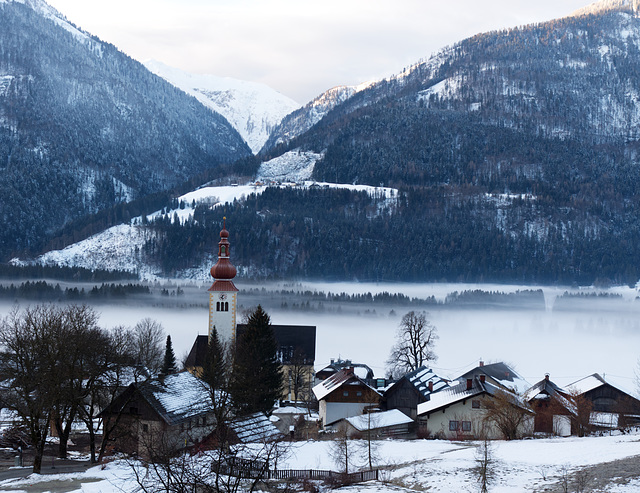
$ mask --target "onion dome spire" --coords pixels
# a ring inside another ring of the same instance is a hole
[[[229,259],[230,251],[230,244],[228,240],[229,234],[226,228],[226,217],[224,217],[223,228],[220,232],[220,237],[218,257],[217,263],[212,267],[210,272],[213,278],[217,280],[231,280],[236,276],[237,270],[231,263]]]

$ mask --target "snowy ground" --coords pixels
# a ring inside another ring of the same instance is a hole
[[[619,493],[640,491],[640,435],[624,435],[581,438],[562,438],[527,440],[508,442],[493,442],[491,446],[496,476],[491,492],[553,491],[564,471],[570,474],[570,491],[575,491],[571,485],[574,473],[586,467],[588,491]],[[476,443],[432,440],[386,440],[379,442],[377,466],[381,469],[381,481],[344,488],[345,492],[360,493],[391,491],[468,492],[477,491],[478,487],[473,471],[476,464]],[[0,482],[0,491],[66,491],[91,493],[124,492],[136,491],[130,466],[123,462],[112,462],[103,467],[94,467],[83,473],[41,477],[32,475],[27,478]],[[292,444],[286,459],[279,468],[306,469],[336,469],[336,465],[329,460],[331,441],[299,442]],[[616,472],[604,479],[606,467],[598,469],[599,481],[590,466],[624,460],[632,465],[634,472],[621,479]],[[355,440],[351,460],[354,465],[365,458],[357,445],[363,445]]]

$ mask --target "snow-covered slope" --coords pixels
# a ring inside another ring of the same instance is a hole
[[[264,181],[296,182],[310,180],[312,175],[315,164],[323,155],[312,152],[306,152],[296,149],[261,164],[257,174],[257,181]]]
[[[153,60],[148,60],[144,64],[149,70],[189,94],[195,97],[203,104],[224,116],[229,122],[240,134],[254,153],[258,152],[267,140],[272,130],[288,114],[300,107],[298,103],[263,84],[210,75],[201,75],[188,73]]]
[[[42,0],[0,0],[0,4],[7,3],[21,3],[29,7],[43,16],[55,22],[55,23],[71,33],[79,40],[85,42],[91,39],[88,34],[79,29],[67,21],[66,17],[55,9]]]

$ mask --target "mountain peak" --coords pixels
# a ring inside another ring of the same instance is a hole
[[[636,14],[640,11],[640,0],[599,0],[589,5],[574,12],[572,16],[577,16],[601,13],[611,11],[621,11]]]
[[[255,154],[262,148],[272,130],[287,115],[298,108],[299,104],[266,85],[261,83],[240,80],[227,77],[189,73],[169,66],[154,60],[148,60],[143,63],[151,72],[163,78],[173,85],[198,99],[201,103],[225,117],[232,124]]]

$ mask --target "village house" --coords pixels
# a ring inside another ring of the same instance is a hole
[[[107,427],[112,427],[117,421],[112,437],[111,448],[127,453],[147,457],[160,451],[173,451],[195,445],[212,433],[216,425],[211,403],[210,390],[204,382],[189,372],[185,371],[153,379],[140,383],[132,383],[108,406],[100,413]]]
[[[591,409],[591,423],[595,428],[613,429],[625,427],[640,423],[640,401],[607,381],[596,372],[569,385],[568,388],[573,396],[578,399],[582,398],[589,402]]]
[[[526,385],[526,381],[502,362],[486,366],[481,362],[479,366],[466,373],[446,388],[431,394],[429,400],[417,405],[418,424],[421,434],[448,439],[476,439],[483,438],[496,439],[503,438],[503,434],[494,423],[487,419],[488,400],[501,399],[518,408],[527,415],[517,431],[520,436],[533,434],[533,412],[514,390]]]
[[[432,370],[423,366],[405,375],[389,387],[385,392],[383,396],[382,407],[386,410],[397,409],[414,420],[417,418],[417,408],[419,404],[428,401],[432,393],[440,391],[449,386],[449,382],[435,374]]]
[[[568,391],[558,386],[550,380],[549,374],[546,374],[544,378],[525,392],[524,399],[535,412],[534,425],[534,433],[538,433],[561,436],[567,436],[571,435],[571,421],[576,412],[575,405],[571,396]]]
[[[381,397],[380,393],[355,374],[353,368],[344,368],[319,383],[313,388],[313,392],[319,403],[319,415],[323,429],[333,424],[341,419],[379,410],[379,405]]]

